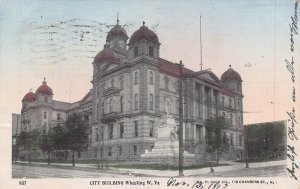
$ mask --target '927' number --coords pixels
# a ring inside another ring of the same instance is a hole
[[[26,181],[19,181],[19,185],[26,185]]]

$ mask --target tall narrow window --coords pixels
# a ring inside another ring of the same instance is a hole
[[[137,57],[138,55],[138,47],[137,45],[134,49],[134,56]]]
[[[99,130],[100,129],[96,128],[96,141],[99,141]]]
[[[166,75],[164,78],[164,86],[165,84],[164,88],[168,90],[169,86],[169,79]]]
[[[149,136],[152,137],[154,136],[154,121],[150,120],[149,122],[150,128]]]
[[[138,137],[138,121],[134,121],[134,136],[137,137]]]
[[[243,135],[239,134],[239,146],[242,146],[242,136]]]
[[[138,71],[135,71],[134,76],[134,84],[138,84],[139,77],[138,76]]]
[[[109,112],[111,113],[113,110],[113,100],[111,98],[109,101]]]
[[[120,87],[121,89],[124,88],[124,76],[121,76],[120,79]]]
[[[133,154],[136,155],[137,155],[137,146],[133,146]]]
[[[46,119],[47,119],[47,112],[44,112],[43,118]]]
[[[149,56],[153,56],[153,47],[151,46],[149,46]]]
[[[112,156],[112,147],[108,147],[108,155],[109,157]]]
[[[232,126],[233,124],[233,114],[230,114],[230,122]]]
[[[234,145],[234,134],[232,132],[230,135],[230,144],[233,145]]]
[[[115,85],[115,80],[113,79],[112,78],[110,84],[111,82],[111,87],[114,87]]]
[[[134,101],[134,109],[137,110],[138,110],[138,103],[139,105],[138,100],[138,94],[135,94]]]
[[[120,124],[120,138],[123,138],[124,130],[124,123],[122,121]]]
[[[60,121],[61,119],[61,114],[59,113],[57,113],[57,120]]]
[[[101,140],[104,140],[104,126],[101,126],[101,130],[100,137],[101,135]]]
[[[113,139],[113,125],[111,122],[109,125],[109,139]]]
[[[223,95],[222,97],[222,102],[221,102],[223,107],[224,107],[224,103],[225,99]]]
[[[232,108],[232,99],[229,99],[229,107]]]
[[[153,105],[154,103],[153,100],[154,102],[153,98],[153,94],[150,94],[149,97],[149,110],[153,110]]]
[[[154,76],[153,71],[150,71],[149,74],[149,84],[153,84],[154,83],[153,78],[154,80]]]
[[[124,103],[123,96],[120,96],[120,112],[123,112],[124,110]]]
[[[122,147],[120,145],[118,148],[118,152],[119,154],[117,155],[121,156],[122,154]]]

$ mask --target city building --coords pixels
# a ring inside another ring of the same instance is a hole
[[[210,70],[193,71],[184,67],[181,76],[178,65],[160,57],[160,42],[158,36],[144,24],[129,37],[123,27],[117,23],[108,33],[104,47],[95,57],[92,64],[93,70],[92,88],[82,100],[74,103],[69,103],[53,100],[53,91],[47,84],[45,80],[35,93],[31,91],[26,94],[22,101],[21,117],[22,129],[29,131],[36,128],[46,130],[65,121],[67,116],[73,113],[80,114],[89,124],[89,143],[87,151],[80,154],[79,158],[122,160],[138,160],[146,149],[151,150],[156,139],[158,126],[162,115],[166,113],[173,115],[178,123],[179,114],[179,102],[178,83],[182,77],[183,85],[183,132],[185,149],[194,154],[197,162],[211,161],[213,157],[206,152],[207,141],[214,139],[214,129],[205,124],[207,119],[217,116],[224,116],[230,120],[231,126],[223,134],[230,143],[230,148],[223,158],[232,159],[242,158],[244,149],[243,124],[243,105],[242,82],[241,76],[231,66],[222,75],[220,79]]]

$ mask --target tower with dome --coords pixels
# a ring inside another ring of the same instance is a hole
[[[41,127],[46,131],[50,128],[65,121],[67,116],[73,113],[78,114],[89,123],[89,134],[88,147],[84,153],[77,154],[77,158],[88,159],[132,160],[139,161],[143,153],[152,149],[157,137],[157,130],[161,118],[168,108],[168,114],[173,115],[178,125],[179,113],[179,100],[178,85],[180,73],[177,65],[161,57],[160,52],[160,41],[158,35],[147,27],[145,21],[129,38],[127,32],[118,22],[107,34],[105,46],[95,57],[92,63],[93,69],[92,88],[79,102],[69,103],[53,100],[53,91],[47,84],[45,79],[34,94],[31,90],[23,97],[21,115],[23,122],[22,128],[30,129]],[[230,120],[232,126],[222,134],[228,139],[230,148],[222,158],[230,160],[244,157],[243,114],[243,105],[242,82],[241,75],[230,66],[222,75],[220,79],[210,70],[194,71],[184,67],[182,72],[183,84],[183,132],[185,150],[194,155],[196,162],[201,163],[213,160],[213,155],[207,153],[206,148],[208,143],[214,140],[215,130],[206,124],[206,120],[218,116],[224,116]]]

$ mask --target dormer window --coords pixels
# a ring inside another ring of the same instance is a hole
[[[153,56],[153,47],[151,46],[149,46],[149,56]]]
[[[137,57],[138,55],[138,47],[137,45],[134,49],[134,56]]]

